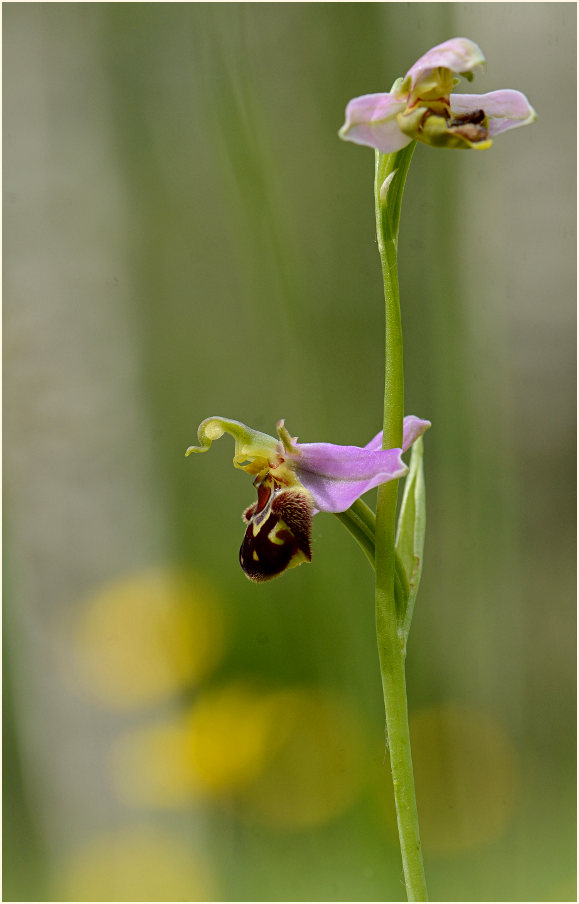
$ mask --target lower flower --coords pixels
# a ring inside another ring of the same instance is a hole
[[[247,526],[240,552],[240,564],[249,579],[260,582],[273,578],[287,569],[311,560],[311,526],[313,515],[318,511],[337,513],[345,511],[365,492],[383,483],[404,476],[408,470],[401,455],[430,426],[429,422],[410,415],[404,419],[404,432],[402,448],[382,450],[382,433],[377,434],[365,447],[335,445],[328,443],[300,443],[288,433],[282,420],[277,425],[277,438],[258,432],[236,421],[214,416],[203,421],[198,430],[199,446],[188,447],[186,454],[208,451],[212,441],[228,433],[233,436],[235,443],[234,466],[253,475],[258,497],[256,503],[245,511],[243,517]]]

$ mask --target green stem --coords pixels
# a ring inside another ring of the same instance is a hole
[[[405,655],[397,618],[395,583],[396,568],[395,527],[398,481],[391,481],[379,486],[376,516],[375,550],[376,588],[375,596],[377,636],[399,836],[408,901],[427,901],[427,895],[421,849],[409,734],[405,674]],[[402,441],[404,399],[403,352],[397,266],[397,242],[401,203],[406,176],[414,149],[414,143],[391,155],[376,154],[375,201],[377,236],[383,274],[385,305],[385,370],[383,448],[401,448]]]

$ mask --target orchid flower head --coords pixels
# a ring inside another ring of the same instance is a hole
[[[366,447],[336,445],[329,443],[301,443],[287,431],[282,420],[277,423],[277,438],[254,430],[237,421],[219,417],[206,418],[198,428],[199,445],[189,447],[185,455],[207,451],[215,440],[229,433],[235,441],[234,466],[252,475],[257,492],[257,502],[242,513],[247,526],[240,552],[240,560],[243,570],[251,580],[262,581],[270,579],[288,568],[311,560],[311,526],[313,515],[319,511],[337,513],[345,511],[365,492],[385,482],[404,476],[408,470],[401,455],[430,426],[430,422],[411,416],[404,419],[402,448],[382,450],[382,433],[377,434]]]
[[[404,78],[397,79],[389,93],[368,94],[353,99],[347,104],[345,122],[339,133],[341,138],[358,144],[371,146],[383,153],[392,153],[401,149],[414,140],[437,147],[487,149],[492,145],[494,137],[502,132],[533,122],[537,115],[523,93],[507,88],[481,95],[452,94],[452,89],[459,83],[458,74],[471,81],[476,70],[484,66],[485,58],[479,47],[467,38],[456,37],[430,49],[409,69]]]

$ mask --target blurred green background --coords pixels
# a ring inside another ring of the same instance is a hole
[[[524,91],[540,115],[535,125],[502,136],[489,153],[444,152],[418,146],[410,171],[401,223],[400,264],[408,412],[433,420],[425,441],[428,523],[425,569],[409,645],[407,685],[426,871],[432,900],[575,900],[575,387],[576,7],[566,3],[245,3],[9,3],[4,5],[5,599],[4,900],[401,900],[405,895],[393,816],[373,618],[372,579],[364,557],[334,517],[314,518],[314,562],[261,587],[248,583],[238,566],[242,510],[253,502],[251,482],[231,467],[232,442],[226,437],[204,458],[183,458],[202,418],[219,413],[271,433],[280,416],[301,440],[364,445],[381,425],[383,311],[372,207],[373,152],[337,140],[349,98],[389,87],[427,48],[457,34],[472,38],[488,57],[474,91],[511,87]]]

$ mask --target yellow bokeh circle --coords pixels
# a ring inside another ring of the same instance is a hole
[[[55,879],[57,900],[72,901],[204,901],[216,900],[215,882],[207,865],[184,840],[152,825],[126,827],[96,836],[71,855],[61,866]]]
[[[274,701],[274,718],[280,732],[280,743],[253,784],[243,790],[244,815],[264,825],[285,829],[305,829],[322,825],[341,815],[355,800],[363,789],[366,780],[365,757],[365,738],[358,719],[345,702],[329,694],[304,688],[284,691],[277,694]]]
[[[166,698],[185,687],[194,686],[212,670],[222,655],[224,638],[222,607],[214,590],[206,580],[197,575],[161,569],[142,572],[109,584],[84,603],[72,632],[75,690],[112,709],[139,708]]]
[[[366,780],[364,739],[358,721],[345,703],[318,691],[302,688],[273,692],[260,689],[248,682],[237,681],[202,693],[188,712],[151,725],[131,730],[118,740],[112,751],[112,767],[115,787],[123,802],[132,806],[170,808],[190,805],[208,798],[235,801],[236,811],[247,820],[282,828],[303,828],[323,824],[339,815],[355,800]]]
[[[121,799],[126,803],[138,806],[170,807],[183,806],[202,798],[228,795],[255,779],[276,746],[277,733],[272,706],[272,695],[258,690],[249,683],[237,680],[227,685],[201,693],[190,709],[173,717],[127,732],[112,748],[112,763],[115,786]]]

